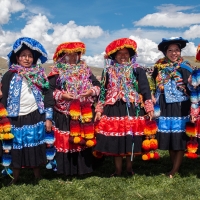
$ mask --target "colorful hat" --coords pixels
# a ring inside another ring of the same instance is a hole
[[[162,41],[158,46],[158,50],[163,51],[161,52],[165,52],[166,51],[166,47],[172,44],[178,44],[180,47],[180,49],[184,48],[186,45],[187,42],[188,44],[188,40],[186,40],[181,37],[174,37],[176,38],[171,38],[169,39],[163,38]]]
[[[196,58],[196,62],[200,62],[200,43],[197,48]]]
[[[112,42],[107,46],[105,51],[106,53],[105,57],[111,57],[111,59],[114,59],[115,57],[115,53],[119,50],[125,48],[126,48],[130,49],[129,54],[130,52],[130,57],[132,57],[136,52],[137,47],[137,43],[133,40],[128,38],[121,38],[116,40],[115,40]]]
[[[13,50],[7,55],[9,59],[10,65],[14,63],[16,64],[17,62],[16,57],[16,53],[26,46],[32,50],[33,52],[34,59],[33,63],[36,64],[37,60],[40,59],[41,61],[41,63],[45,63],[47,60],[47,53],[43,46],[37,41],[34,39],[26,37],[23,37],[16,40],[13,46]]]
[[[67,43],[63,43],[61,44],[57,47],[53,57],[54,62],[55,60],[56,62],[58,58],[61,53],[68,53],[81,52],[79,53],[84,54],[86,50],[85,45],[83,42],[65,42]]]

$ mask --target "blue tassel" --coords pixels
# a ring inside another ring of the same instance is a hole
[[[192,103],[198,103],[198,95],[197,91],[191,91],[190,94],[190,99]]]
[[[52,169],[52,166],[51,162],[48,162],[46,166],[46,169]]]
[[[10,166],[11,162],[11,155],[9,154],[3,154],[2,159],[2,164],[5,168],[6,167]]]
[[[55,140],[54,133],[53,131],[49,133],[46,133],[45,136],[45,142],[46,144],[50,144],[50,145],[54,144]]]
[[[196,88],[198,98],[198,102],[200,102],[200,87],[198,86],[197,90]]]
[[[200,69],[198,69],[196,74],[197,84],[200,85]]]
[[[4,151],[10,151],[12,148],[13,143],[12,140],[3,140],[2,143],[2,147]]]
[[[53,160],[54,156],[55,156],[56,150],[54,147],[51,147],[46,149],[46,154],[47,160]]]
[[[192,84],[195,88],[196,87],[198,86],[197,75],[197,70],[194,70],[192,74]]]
[[[57,171],[57,164],[55,160],[51,160],[47,163],[46,168],[47,169],[54,169],[52,170]]]
[[[154,107],[154,114],[153,118],[158,118],[159,117],[161,112],[159,104],[155,104]]]
[[[12,175],[13,173],[13,172],[10,168],[6,168],[1,171],[2,175],[6,176],[7,175]]]

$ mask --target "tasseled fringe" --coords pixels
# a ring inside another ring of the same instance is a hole
[[[57,166],[56,162],[54,158],[56,153],[56,150],[54,146],[55,140],[54,132],[53,130],[50,132],[46,132],[45,136],[46,150],[46,155],[47,161],[46,168],[49,169],[54,169],[52,170],[57,171]]]
[[[155,160],[160,158],[159,154],[155,151],[158,149],[158,142],[156,138],[155,140],[155,135],[157,131],[158,127],[157,126],[156,121],[152,120],[153,121],[146,121],[144,128],[144,134],[146,137],[144,141],[142,143],[142,148],[144,151],[143,155],[142,156],[142,160],[147,161],[145,160],[155,159]]]
[[[92,147],[92,146],[96,145],[96,140],[94,134],[94,124],[92,121],[92,116],[93,118],[90,102],[81,102],[81,104],[79,100],[75,100],[71,102],[70,109],[70,115],[72,119],[70,122],[70,135],[69,142],[74,144],[85,145],[88,147]]]
[[[78,120],[80,118],[81,112],[80,100],[76,99],[74,100],[70,103],[69,112],[70,115],[73,120]]]
[[[11,125],[9,120],[7,117],[8,114],[6,110],[3,105],[3,104],[0,103],[0,139],[2,143],[3,154],[2,157],[2,164],[4,167],[3,171],[2,169],[2,174],[11,176],[12,172],[12,171],[9,167],[11,163],[12,160],[11,153],[10,153],[12,148],[14,135],[11,132]]]
[[[189,138],[190,136],[190,141],[188,141],[186,146],[187,148],[187,152],[186,150],[185,156],[188,158],[194,159],[198,157],[197,153],[196,153],[198,148],[197,135],[197,127],[195,123],[187,122],[186,125],[186,134]]]
[[[82,123],[87,122],[91,122],[93,116],[91,107],[90,102],[82,102],[81,105],[81,117]]]

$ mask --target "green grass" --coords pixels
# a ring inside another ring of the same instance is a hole
[[[132,177],[127,177],[125,171],[122,177],[115,177],[109,178],[109,175],[114,172],[114,167],[113,158],[107,157],[100,167],[97,168],[93,173],[89,175],[69,177],[58,175],[54,172],[42,168],[43,179],[38,182],[34,181],[33,173],[31,169],[21,169],[20,180],[18,184],[9,187],[5,186],[11,181],[11,177],[1,177],[0,182],[0,199],[3,200],[17,199],[30,200],[51,200],[49,199],[58,200],[66,199],[73,200],[80,199],[84,200],[115,199],[131,200],[135,199],[166,200],[180,199],[193,200],[200,199],[200,159],[192,160],[184,158],[182,166],[179,173],[172,180],[163,174],[170,170],[171,165],[167,151],[160,151],[161,155],[160,160],[154,161],[142,161],[141,156],[137,156],[134,160],[133,170],[136,174]],[[125,170],[125,164],[124,167],[124,172]]]

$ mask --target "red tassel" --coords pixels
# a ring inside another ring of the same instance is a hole
[[[81,114],[80,100],[76,99],[74,100],[70,103],[69,112],[70,115],[72,119],[76,120],[79,119],[79,118]]]
[[[91,122],[93,115],[92,116],[92,111],[91,107],[90,102],[82,102],[81,105],[81,112],[82,120],[83,124],[85,122]]]
[[[186,125],[186,135],[189,137],[196,137],[197,135],[197,127],[195,123],[187,122]]]
[[[84,135],[85,139],[90,139],[94,138],[94,125],[91,121],[90,123],[85,123],[83,127],[84,131]]]
[[[70,123],[70,136],[79,136],[81,132],[81,129],[79,121],[75,120],[71,120]]]

